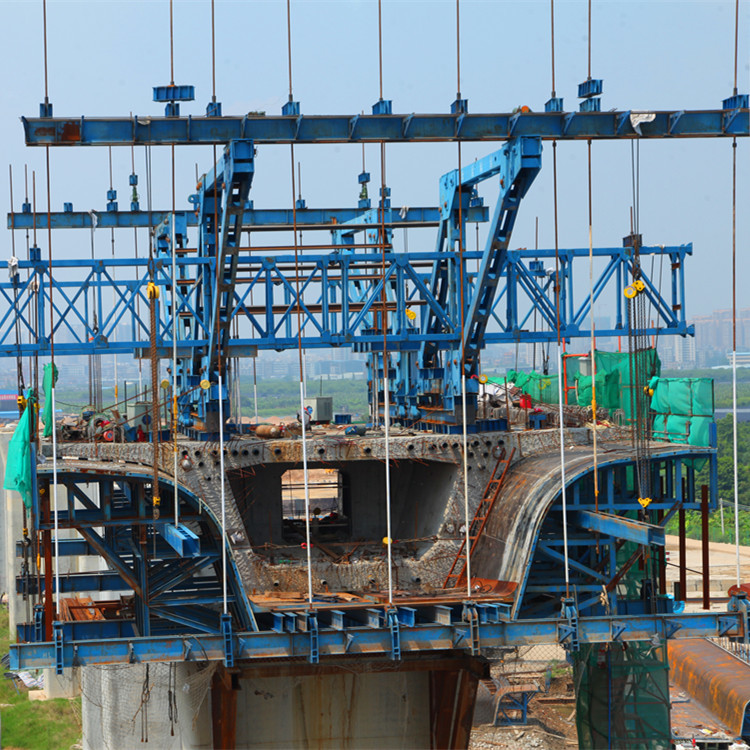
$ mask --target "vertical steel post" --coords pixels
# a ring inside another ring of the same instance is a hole
[[[709,554],[708,495],[708,485],[702,485],[701,490],[702,541],[702,563],[703,567],[702,571],[703,587],[703,609],[710,609],[710,586],[709,563]]]
[[[666,571],[666,547],[659,548],[659,593],[661,596],[665,596],[667,592]],[[657,514],[658,523],[661,527],[665,513],[665,510],[658,510]]]
[[[56,618],[53,596],[54,583],[53,578],[52,536],[49,527],[42,532],[42,538],[44,558],[44,615],[45,641],[49,642],[53,641],[53,622]],[[50,483],[45,481],[39,491],[44,494],[41,500],[43,519],[45,524],[50,524],[51,520],[50,501]]]
[[[687,600],[686,589],[686,513],[684,507],[681,507],[679,511],[679,578],[680,596],[682,600]]]

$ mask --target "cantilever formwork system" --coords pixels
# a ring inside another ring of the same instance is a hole
[[[678,512],[716,507],[716,434],[707,447],[651,442],[646,462],[651,498],[642,498],[636,477],[645,462],[628,429],[597,429],[598,452],[586,427],[518,431],[497,420],[476,419],[480,350],[489,343],[551,342],[586,337],[594,303],[615,290],[615,322],[598,336],[689,335],[684,276],[692,245],[648,246],[632,231],[619,247],[528,250],[510,247],[513,225],[550,142],[692,138],[738,138],[750,136],[748,96],[734,93],[716,110],[598,112],[601,82],[588,78],[580,111],[565,112],[562,99],[552,96],[542,112],[472,114],[459,96],[447,114],[394,114],[391,101],[379,99],[367,115],[309,116],[291,98],[279,115],[223,116],[215,99],[204,117],[180,117],[178,101],[192,98],[191,87],[159,87],[154,99],[167,105],[167,117],[56,118],[46,97],[39,118],[22,118],[27,145],[34,147],[143,147],[213,145],[222,149],[180,211],[143,210],[135,196],[130,211],[120,210],[112,188],[105,211],[36,213],[28,201],[7,219],[9,229],[150,229],[150,258],[54,259],[33,245],[27,258],[5,262],[10,279],[0,282],[0,357],[129,354],[150,361],[156,384],[160,358],[170,360],[175,414],[167,444],[151,429],[150,442],[34,442],[31,453],[33,486],[29,523],[45,567],[33,571],[26,539],[16,551],[25,564],[16,591],[36,603],[33,621],[22,624],[10,657],[14,668],[218,661],[230,670],[245,667],[322,670],[369,660],[452,674],[432,693],[435,718],[450,701],[454,672],[473,675],[448,715],[466,717],[481,668],[475,658],[489,647],[555,642],[574,652],[583,644],[725,636],[748,640],[748,605],[739,593],[725,612],[675,613],[664,588],[664,526]],[[299,197],[293,208],[257,209],[251,197],[258,153],[268,144],[430,143],[487,141],[488,154],[441,177],[439,205],[395,210],[384,183],[376,207],[367,196],[368,172],[358,175],[364,193],[357,207],[309,209]],[[303,440],[264,440],[226,430],[233,374],[229,361],[269,350],[346,347],[368,355],[372,420],[417,428],[383,435],[304,434]],[[317,511],[303,543],[298,519],[282,514],[282,476],[302,468],[337,472],[341,489],[336,523],[325,529]],[[501,459],[514,456],[472,553],[468,587],[447,588],[452,563]],[[398,252],[393,245],[394,230],[433,227],[438,237],[432,249]],[[635,280],[655,319],[635,330],[622,290]],[[101,570],[56,576],[63,556],[99,557]],[[574,289],[574,276],[591,255],[601,265],[589,295]],[[90,594],[92,618],[64,618],[64,599]],[[466,252],[464,238],[470,223],[487,225],[485,249]],[[646,269],[646,257],[668,259],[668,294]],[[490,178],[498,185],[497,205],[487,208],[478,190]],[[330,242],[302,245],[300,232],[331,232]],[[623,586],[623,578],[639,583],[637,596]],[[465,732],[444,740],[451,746],[465,742]]]

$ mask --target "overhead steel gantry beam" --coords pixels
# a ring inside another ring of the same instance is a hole
[[[168,117],[141,116],[107,118],[22,118],[26,143],[30,146],[80,146],[224,144],[232,140],[248,139],[260,144],[306,143],[473,141],[502,141],[521,136],[533,136],[548,140],[599,140],[632,138],[747,137],[750,133],[750,112],[746,94],[724,101],[725,109],[703,110],[675,110],[643,113],[634,111],[594,112],[534,112],[489,114],[447,113],[443,114],[306,115],[269,116],[262,114],[216,117]]]

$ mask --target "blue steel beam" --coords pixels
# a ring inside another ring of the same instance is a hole
[[[575,513],[573,520],[576,525],[587,530],[609,535],[615,538],[625,540],[646,546],[665,546],[665,532],[663,527],[654,525],[611,514],[584,510]]]
[[[288,116],[249,115],[236,117],[162,117],[142,116],[107,118],[78,117],[74,118],[22,118],[26,144],[30,146],[80,146],[225,144],[232,140],[251,139],[257,144],[324,143],[471,141],[503,141],[520,136],[539,137],[546,140],[570,140],[637,139],[703,137],[747,137],[750,133],[749,109],[679,110],[655,112],[652,122],[641,122],[636,131],[631,121],[631,111],[597,112],[544,112],[481,114],[458,113],[432,114],[315,116],[310,115]]]
[[[744,613],[701,612],[665,615],[583,618],[578,619],[578,638],[581,643],[607,643],[613,640],[665,642],[669,638],[679,639],[700,637],[737,636],[743,633]],[[223,637],[214,635],[191,634],[181,637],[172,634],[168,637],[63,641],[63,666],[181,661],[194,659],[219,660],[225,657]],[[318,631],[318,648],[321,657],[384,657],[393,651],[392,635],[388,627],[356,627],[322,628]],[[492,622],[480,621],[477,625],[479,642],[482,648],[559,643],[567,620],[549,619]],[[310,633],[264,631],[236,633],[233,638],[236,660],[247,661],[305,656],[310,650]],[[402,624],[399,629],[401,653],[434,650],[470,649],[472,641],[469,622],[437,623],[417,623],[411,626]],[[19,643],[10,645],[10,669],[15,670],[55,667],[55,647],[53,643]]]
[[[369,209],[351,208],[303,208],[295,210],[298,230],[334,230],[345,223],[352,229],[369,229],[373,224],[365,220]],[[96,228],[143,228],[157,226],[171,215],[171,211],[160,210],[146,211],[113,211],[102,210],[93,212],[96,219]],[[293,227],[294,215],[293,209],[259,209],[245,207],[242,222],[243,231],[284,231]],[[407,207],[402,209],[388,209],[383,219],[386,225],[395,228],[436,227],[440,220],[440,210],[436,207]],[[50,213],[50,224],[53,229],[92,229],[92,212],[64,211]],[[7,213],[7,229],[47,229],[47,212],[34,214],[29,211]],[[479,223],[488,221],[488,208],[483,206],[475,206],[468,209],[466,220],[470,223]],[[191,209],[186,216],[188,227],[196,227],[200,221]]]

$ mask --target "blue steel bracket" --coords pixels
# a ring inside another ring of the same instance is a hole
[[[224,654],[224,665],[229,668],[233,667],[235,659],[234,650],[234,645],[231,615],[227,613],[223,613],[220,620]]]
[[[34,641],[37,642],[42,642],[44,639],[44,607],[41,603],[34,606],[34,619],[33,623]]]
[[[580,649],[578,613],[573,598],[568,597],[563,599],[561,613],[561,618],[564,618],[567,622],[558,624],[558,641],[567,650],[571,652],[576,652]]]
[[[612,641],[618,641],[626,629],[626,625],[621,622],[613,621],[611,625],[611,637]]]
[[[480,655],[481,649],[480,634],[480,630],[479,626],[480,622],[476,604],[475,602],[469,600],[464,602],[463,607],[463,619],[468,622],[469,626],[470,644],[470,651],[472,656],[476,656]]]
[[[63,674],[64,664],[63,633],[63,627],[62,622],[56,621],[53,624],[53,639],[55,654],[55,673],[59,675]]]
[[[735,613],[741,615],[742,621],[742,637],[745,644],[750,643],[750,602],[748,602],[746,592],[742,590],[738,590],[735,594],[732,595],[728,604],[728,612]]]
[[[670,639],[682,626],[679,622],[670,620],[665,620],[665,635],[666,639]],[[736,620],[732,622],[730,627],[736,626]]]
[[[182,557],[200,557],[200,540],[198,536],[183,524],[176,525],[168,523],[159,523],[155,525],[157,530],[164,540]]]
[[[309,634],[310,641],[309,660],[311,664],[315,664],[319,663],[320,654],[319,649],[319,632],[317,614],[313,611],[306,612],[305,621],[306,628]]]
[[[385,612],[387,624],[390,632],[391,644],[391,659],[395,661],[401,661],[400,629],[398,617],[398,611],[394,608],[390,608]]]

